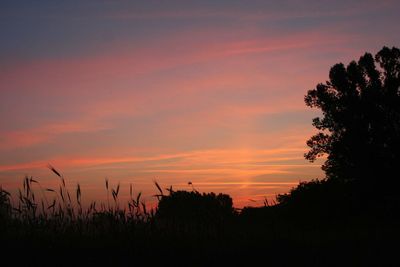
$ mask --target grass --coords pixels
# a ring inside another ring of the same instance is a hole
[[[81,206],[82,192],[79,183],[73,193],[68,190],[63,175],[53,167],[48,168],[59,178],[59,188],[43,188],[40,182],[30,177],[26,177],[15,201],[11,201],[11,195],[0,186],[0,240],[5,258],[18,250],[22,256],[19,260],[26,265],[42,265],[45,260],[65,266],[74,265],[103,264],[122,265],[127,263],[150,265],[200,266],[211,265],[251,266],[260,261],[266,265],[343,266],[390,265],[394,259],[396,247],[390,245],[400,237],[399,230],[398,206],[383,213],[381,204],[373,206],[363,197],[365,210],[360,208],[342,187],[319,181],[301,184],[289,193],[278,197],[278,203],[271,205],[266,201],[264,207],[252,208],[247,207],[240,211],[233,209],[231,199],[228,195],[190,191],[175,191],[171,188],[164,189],[155,181],[157,208],[149,209],[141,199],[141,193],[134,195],[130,184],[130,197],[126,206],[119,202],[120,184],[113,189],[106,178],[107,203],[92,202],[86,207]],[[328,195],[328,188],[342,188]]]

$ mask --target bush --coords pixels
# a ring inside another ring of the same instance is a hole
[[[185,223],[216,224],[222,222],[230,217],[234,214],[233,202],[230,196],[225,194],[205,193],[202,194],[195,190],[191,192],[187,191],[173,191],[168,195],[163,195],[160,200],[158,205],[158,209],[156,213],[156,219],[166,221],[181,222]]]
[[[296,187],[291,189],[289,193],[277,195],[278,206],[289,209],[292,214],[296,215],[306,215],[309,217],[326,217],[330,218],[335,217],[339,217],[343,215],[360,211],[360,205],[367,205],[367,203],[360,203],[361,193],[356,183],[340,181],[341,180],[324,179],[320,180],[316,179],[308,182],[300,182]]]

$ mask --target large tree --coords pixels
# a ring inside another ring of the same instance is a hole
[[[313,119],[313,125],[320,131],[308,140],[307,144],[310,148],[309,152],[305,154],[305,158],[312,161],[323,155],[328,155],[323,167],[328,179],[352,180],[363,182],[372,185],[394,182],[397,177],[400,164],[400,49],[384,47],[374,57],[369,53],[365,53],[357,62],[353,61],[346,66],[341,63],[334,65],[331,69],[329,75],[329,81],[317,85],[315,89],[309,90],[305,98],[306,106],[320,108],[323,116]]]

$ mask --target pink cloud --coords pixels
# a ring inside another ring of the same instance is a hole
[[[76,133],[93,132],[101,130],[108,129],[105,125],[101,125],[96,123],[92,123],[87,120],[86,121],[74,122],[52,123],[35,128],[16,131],[7,131],[0,133],[0,137],[3,141],[0,146],[0,149],[8,149],[22,147],[26,147],[43,143],[47,142],[56,136],[65,134]]]
[[[114,44],[114,49],[110,49],[111,53],[101,53],[83,58],[75,58],[51,60],[41,60],[30,62],[23,62],[3,72],[0,77],[6,86],[18,85],[33,88],[45,81],[51,84],[66,84],[62,87],[68,87],[72,82],[76,83],[89,84],[101,77],[102,79],[111,78],[133,77],[165,69],[234,56],[242,54],[250,54],[264,52],[273,52],[317,46],[328,44],[337,44],[349,39],[351,36],[339,35],[316,30],[312,32],[304,32],[295,34],[285,35],[274,33],[270,36],[256,39],[243,36],[230,41],[218,40],[198,43],[197,39],[210,39],[210,37],[216,37],[222,33],[217,31],[199,32],[193,40],[192,34],[181,33],[173,35],[159,43],[144,44],[140,46],[133,46],[129,43]],[[178,43],[184,49],[173,49]],[[51,88],[53,93],[60,91],[55,88]],[[70,92],[61,91],[66,95]],[[74,88],[73,90],[81,90],[81,88]],[[25,77],[21,81],[20,77]]]

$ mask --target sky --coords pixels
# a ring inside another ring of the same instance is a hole
[[[4,1],[0,5],[0,186],[15,193],[25,175],[32,176],[44,187],[54,188],[60,181],[46,166],[50,164],[65,176],[68,186],[72,189],[80,182],[84,201],[104,200],[106,196],[104,181],[108,179],[113,187],[121,183],[121,199],[127,198],[130,183],[136,193],[141,191],[149,203],[155,202],[155,179],[163,188],[171,185],[176,189],[220,192],[232,195],[236,207],[262,205],[264,198],[272,199],[278,194],[287,192],[299,182],[325,177],[320,168],[323,161],[307,162],[303,155],[307,150],[306,141],[315,131],[310,122],[321,113],[305,106],[304,95],[318,84],[327,81],[330,67],[339,62],[347,64],[367,52],[376,53],[384,46],[400,46],[399,23],[400,1],[297,1],[293,0],[267,1],[68,1]]]

